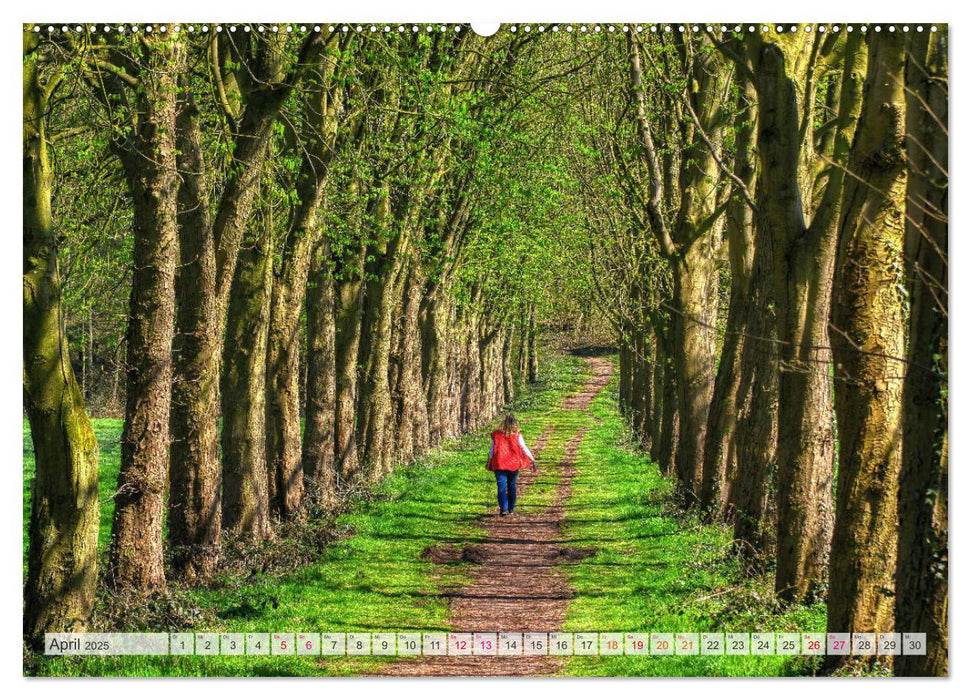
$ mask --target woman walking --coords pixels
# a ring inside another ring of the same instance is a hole
[[[518,421],[513,413],[507,413],[499,429],[491,433],[492,442],[486,468],[494,472],[497,484],[497,496],[501,516],[514,514],[517,493],[516,484],[519,469],[529,466],[536,470],[536,460],[526,445],[520,432]]]

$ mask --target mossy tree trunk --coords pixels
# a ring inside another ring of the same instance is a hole
[[[657,315],[653,321],[658,344],[664,347],[662,362],[662,373],[661,410],[655,423],[657,427],[657,453],[656,460],[662,473],[668,477],[675,473],[676,448],[678,443],[681,426],[679,410],[676,377],[672,356],[675,351],[675,345],[672,327],[673,320],[665,315]]]
[[[620,412],[627,421],[631,422],[632,400],[632,380],[633,372],[630,342],[624,333],[620,333],[618,339],[618,403]]]
[[[715,324],[717,283],[715,241],[723,217],[718,184],[720,168],[712,151],[721,141],[725,111],[722,106],[728,73],[727,66],[715,52],[700,52],[676,42],[675,47],[685,60],[684,112],[690,109],[694,117],[676,137],[664,133],[665,117],[653,113],[646,94],[639,38],[629,36],[630,88],[635,110],[638,147],[647,172],[643,198],[646,216],[662,257],[669,261],[673,277],[669,352],[678,411],[678,439],[674,459],[680,494],[688,502],[696,503],[700,500],[705,436],[715,374]],[[655,145],[655,131],[678,142],[680,170],[676,185],[668,178]],[[680,100],[674,108],[682,109]]]
[[[401,280],[401,260],[398,254],[402,241],[402,233],[369,248],[368,257],[372,262],[364,267],[366,276],[359,356],[362,371],[358,409],[358,427],[360,459],[369,478],[380,478],[388,470],[388,448],[389,430],[392,413],[388,372],[390,362],[392,313],[397,304]]]
[[[43,80],[38,63],[39,37],[25,29],[23,79],[23,394],[34,450],[36,476],[32,479],[27,578],[24,593],[23,635],[40,645],[45,632],[82,632],[88,627],[95,603],[99,509],[98,478],[98,445],[70,361],[61,306],[61,289],[51,203],[52,174],[47,149],[46,123],[50,97],[58,82]]]
[[[358,359],[361,332],[363,295],[363,278],[365,245],[362,241],[340,261],[340,279],[337,284],[335,304],[335,366],[336,400],[335,425],[335,458],[340,482],[354,483],[361,475],[356,426],[357,399],[359,388]]]
[[[529,309],[528,318],[527,345],[527,377],[530,384],[538,383],[539,369],[538,348],[536,322],[534,309],[531,304]]]
[[[242,241],[249,225],[263,167],[271,152],[268,147],[278,115],[304,72],[323,48],[325,33],[313,33],[304,40],[295,62],[287,68],[285,44],[289,39],[281,34],[267,39],[250,36],[245,40],[231,41],[214,32],[203,46],[208,52],[212,84],[220,98],[223,117],[232,139],[232,160],[214,214],[210,217],[210,174],[202,154],[198,121],[191,98],[192,83],[185,74],[185,102],[179,117],[180,215],[181,265],[177,280],[179,304],[176,321],[175,376],[172,398],[169,535],[175,573],[189,579],[210,574],[217,561],[220,536],[220,471],[240,466],[238,459],[250,453],[249,447],[232,447],[234,459],[218,463],[220,387],[228,308]],[[238,515],[231,515],[234,529],[256,527],[249,535],[262,538],[264,526],[250,497],[236,491],[237,486],[248,482],[258,465],[242,465],[250,473],[235,473],[224,477],[233,482],[233,504],[248,503]],[[239,363],[239,348],[228,349]],[[259,318],[245,322],[258,327]],[[234,415],[244,423],[254,419]]]
[[[909,162],[905,251],[906,270],[910,276],[910,325],[903,399],[904,418],[898,518],[896,629],[926,633],[926,654],[895,657],[894,672],[898,675],[945,676],[948,672],[948,370],[948,145],[947,32],[912,35],[907,49],[907,156]]]
[[[428,414],[423,395],[421,352],[421,335],[419,321],[422,291],[426,286],[424,277],[417,265],[410,265],[406,273],[405,285],[401,297],[397,325],[394,359],[394,372],[395,380],[392,384],[392,396],[394,401],[393,422],[395,448],[393,458],[395,462],[409,462],[426,450],[429,444]]]
[[[253,222],[240,250],[227,310],[225,345],[221,380],[223,487],[222,500],[223,526],[225,531],[251,541],[260,541],[270,533],[270,521],[265,437],[266,355],[270,300],[272,289],[272,211],[267,207],[262,210],[262,220]]]
[[[301,509],[304,489],[304,477],[301,459],[300,390],[300,326],[312,256],[323,234],[319,213],[331,165],[338,147],[338,126],[343,107],[343,86],[336,75],[338,33],[330,33],[325,45],[327,50],[318,73],[307,87],[306,108],[306,123],[301,137],[303,156],[295,185],[297,203],[285,241],[273,288],[267,346],[266,450],[270,481],[270,510],[284,519],[291,518]]]
[[[776,593],[785,600],[801,600],[816,594],[824,587],[832,532],[832,490],[834,446],[830,368],[827,331],[839,205],[849,144],[860,107],[864,54],[859,33],[846,38],[839,101],[831,153],[816,154],[812,126],[816,90],[816,61],[823,39],[804,35],[780,38],[776,44],[754,39],[756,88],[759,108],[760,200],[764,210],[759,222],[772,238],[775,317],[779,342],[779,401],[776,494]],[[825,167],[813,168],[816,159],[830,160]],[[820,195],[811,197],[814,186]],[[818,171],[816,182],[810,178]]]
[[[853,144],[848,168],[850,172],[841,213],[830,334],[835,363],[835,404],[839,435],[839,471],[828,602],[828,629],[834,631],[876,632],[894,629],[894,581],[897,546],[897,500],[901,445],[904,341],[903,256],[907,170],[905,135],[905,49],[903,32],[868,35],[869,55],[862,114]],[[831,657],[832,665],[847,662],[843,657]]]
[[[750,315],[746,323],[741,353],[739,386],[736,405],[737,417],[735,443],[737,468],[734,477],[729,481],[726,496],[726,519],[733,524],[736,545],[741,555],[750,562],[761,565],[770,551],[774,533],[774,504],[772,498],[774,491],[779,404],[778,373],[778,350],[776,342],[775,308],[771,278],[772,260],[772,242],[763,228],[756,228],[754,240],[755,250],[749,296]]]
[[[304,434],[302,456],[304,474],[309,496],[325,507],[336,506],[335,436],[336,387],[335,333],[335,299],[336,287],[329,245],[324,243],[315,256],[308,287],[306,305],[307,327],[307,372]]]
[[[734,193],[727,212],[725,225],[731,274],[729,308],[725,325],[724,340],[714,385],[705,436],[701,491],[701,506],[713,521],[724,517],[728,485],[734,477],[737,463],[735,451],[738,396],[740,387],[743,335],[751,313],[749,291],[754,255],[754,213],[741,193]],[[757,169],[754,151],[756,126],[756,93],[751,82],[743,78],[740,83],[738,112],[736,121],[734,173],[741,184],[750,191],[754,188]]]
[[[682,251],[674,260],[674,302],[677,312],[672,321],[674,346],[671,359],[674,368],[680,425],[675,462],[675,470],[681,486],[681,494],[688,502],[696,506],[700,501],[705,436],[715,374],[715,315],[717,307],[717,275],[710,236],[703,236]],[[692,216],[692,228],[700,223]],[[715,193],[710,192],[705,196],[713,197]]]

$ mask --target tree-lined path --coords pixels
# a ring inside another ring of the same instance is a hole
[[[193,25],[25,25],[23,35],[23,331],[25,442],[24,668],[41,672],[374,673],[382,659],[47,662],[36,658],[46,632],[100,629],[352,630],[683,631],[771,629],[925,633],[928,654],[875,659],[832,655],[823,660],[608,658],[392,665],[391,672],[684,673],[804,673],[946,675],[948,665],[948,35],[946,25],[753,24],[508,26],[485,38],[466,25]],[[489,431],[511,407],[545,469],[525,479],[520,513],[502,521],[491,516],[494,484],[482,468]],[[603,348],[585,361],[564,348]]]
[[[262,571],[237,560],[209,586],[186,591],[175,589],[147,610],[122,610],[132,599],[104,600],[105,630],[116,626],[237,632],[258,631],[434,632],[445,631],[642,631],[774,629],[824,629],[822,606],[781,611],[766,604],[771,584],[762,577],[747,577],[733,560],[730,532],[678,513],[673,482],[631,444],[629,431],[617,408],[617,356],[583,351],[550,355],[535,387],[517,408],[528,443],[537,449],[539,472],[525,471],[516,517],[497,516],[494,478],[483,469],[490,427],[432,452],[426,462],[400,469],[328,528],[341,533],[340,539],[293,543],[289,538],[267,543],[251,555]],[[45,659],[43,673],[75,675],[563,675],[700,675],[805,673],[813,667],[795,657],[420,657],[242,657]],[[95,421],[106,465],[117,465],[118,422]],[[102,528],[111,526],[111,478],[102,484]]]
[[[563,531],[566,503],[570,495],[579,445],[589,427],[577,424],[585,422],[590,404],[614,375],[614,363],[608,358],[587,357],[586,361],[591,373],[579,391],[565,398],[553,417],[554,425],[541,436],[534,451],[540,465],[538,472],[524,471],[519,482],[523,496],[535,480],[549,480],[553,486],[553,501],[547,505],[521,504],[513,517],[499,518],[492,507],[481,541],[455,552],[455,545],[448,545],[452,552],[473,561],[476,565],[472,582],[448,595],[450,605],[449,630],[457,632],[549,632],[562,630],[571,590],[562,565],[578,554]],[[562,665],[562,658],[555,656],[484,656],[446,657],[426,656],[413,661],[404,661],[381,671],[390,675],[470,676],[474,675],[527,676],[554,675]],[[542,458],[547,439],[562,439],[567,435],[562,460],[550,465]],[[444,548],[436,548],[435,553],[441,558]]]

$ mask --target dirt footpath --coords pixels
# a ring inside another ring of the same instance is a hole
[[[587,428],[577,427],[566,443],[564,457],[557,466],[544,465],[541,454],[552,430],[565,431],[577,423],[612,376],[613,364],[609,358],[585,357],[592,374],[580,391],[566,398],[552,428],[540,438],[535,448],[540,466],[538,475],[528,470],[520,475],[520,484],[527,487],[537,478],[554,478],[556,482],[555,498],[550,506],[540,511],[519,510],[511,517],[488,517],[483,542],[456,554],[445,548],[432,548],[431,556],[447,557],[451,554],[475,563],[472,582],[450,594],[450,630],[456,632],[548,632],[562,630],[571,591],[560,564],[592,554],[566,545],[562,538],[561,526],[565,518],[565,504],[570,495],[578,448]],[[534,676],[555,675],[562,662],[561,656],[422,656],[398,661],[379,671],[381,675],[404,676]]]

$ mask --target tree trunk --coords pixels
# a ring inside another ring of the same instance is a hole
[[[176,120],[178,152],[177,163],[181,175],[178,193],[178,213],[180,264],[176,279],[177,309],[175,338],[173,345],[175,367],[170,424],[172,437],[169,489],[168,535],[174,574],[189,581],[210,576],[218,561],[221,529],[218,412],[219,399],[218,390],[222,322],[216,299],[215,243],[211,224],[198,111],[187,86],[182,86],[184,94]]]
[[[529,360],[528,351],[528,313],[526,309],[522,310],[520,319],[519,328],[518,361],[518,379],[521,384],[526,384],[528,381],[528,373],[529,369],[528,364]]]
[[[737,471],[736,441],[737,411],[741,375],[742,335],[746,330],[746,320],[749,316],[747,293],[735,288],[743,283],[737,283],[733,274],[731,295],[722,351],[713,391],[706,429],[701,488],[701,507],[711,521],[721,520],[725,513],[728,484]]]
[[[441,310],[441,289],[439,283],[430,283],[422,301],[421,322],[422,379],[424,400],[427,406],[428,422],[428,438],[431,445],[438,445],[445,435],[447,380],[446,362],[447,344],[443,338],[445,331]]]
[[[907,74],[907,156],[909,161],[905,253],[906,270],[912,274],[907,372],[904,382],[904,419],[898,519],[896,629],[926,633],[926,655],[899,656],[894,659],[894,673],[906,676],[945,676],[948,672],[948,319],[947,299],[948,205],[948,147],[947,32],[915,34],[909,44]]]
[[[428,422],[422,388],[421,357],[421,337],[419,320],[422,291],[425,287],[425,282],[417,265],[406,270],[398,327],[395,360],[397,379],[392,387],[395,404],[393,427],[396,435],[393,462],[398,463],[411,462],[428,447]]]
[[[651,427],[655,420],[653,409],[654,404],[652,363],[656,360],[657,354],[653,336],[641,329],[638,333],[641,339],[641,349],[639,355],[635,360],[634,369],[635,375],[632,382],[634,390],[638,397],[638,401],[641,407],[641,415],[639,421],[639,445],[650,452],[653,448]]]
[[[693,245],[674,261],[674,302],[677,312],[673,319],[675,344],[672,355],[677,391],[679,422],[679,439],[677,445],[676,470],[683,496],[691,503],[698,503],[701,487],[705,434],[714,381],[715,346],[714,317],[717,307],[716,276],[709,237],[704,237]]]
[[[660,465],[660,447],[662,439],[662,421],[665,409],[665,378],[667,362],[667,356],[664,341],[664,336],[659,334],[656,327],[652,322],[654,343],[656,351],[652,373],[653,388],[652,393],[653,400],[651,425],[649,427],[651,438],[650,458]]]
[[[679,437],[681,429],[681,418],[679,410],[677,381],[673,358],[675,350],[674,333],[672,327],[675,319],[668,318],[665,325],[663,341],[666,347],[664,365],[662,414],[658,424],[659,436],[658,457],[657,461],[662,475],[671,476],[675,475],[676,453],[676,447],[679,443]]]
[[[295,260],[293,265],[274,281],[271,299],[267,345],[266,382],[266,452],[270,507],[271,513],[282,519],[292,518],[300,509],[303,496],[303,473],[301,461],[301,443],[299,375],[299,328],[307,273],[291,269],[296,266],[307,267]]]
[[[765,202],[763,222],[773,239],[776,322],[780,340],[779,425],[777,452],[777,548],[776,591],[782,599],[794,601],[812,597],[824,586],[832,531],[832,491],[834,442],[827,334],[838,209],[851,131],[859,110],[863,55],[860,35],[847,38],[832,165],[822,170],[824,184],[817,198],[812,195],[811,161],[813,145],[804,124],[814,108],[813,47],[808,37],[794,37],[781,42],[789,47],[788,57],[778,45],[764,45],[759,52],[756,86],[759,94],[759,143],[762,168],[760,201]],[[805,224],[806,201],[815,204],[810,225]]]
[[[801,599],[822,582],[832,530],[832,470],[833,444],[828,352],[824,338],[835,239],[831,232],[813,235],[805,223],[800,175],[803,145],[802,110],[812,110],[812,103],[800,105],[801,89],[813,69],[807,62],[792,60],[805,71],[796,75],[787,72],[786,56],[778,45],[766,44],[759,53],[756,84],[759,95],[759,146],[762,169],[760,201],[766,202],[763,222],[772,240],[777,332],[781,342],[778,380],[779,426],[776,451],[777,593],[786,600]],[[796,38],[804,52],[808,43],[803,37]]]
[[[632,334],[630,354],[630,394],[629,417],[630,425],[635,437],[639,443],[643,438],[646,425],[645,421],[646,413],[644,402],[645,395],[638,381],[644,363],[642,358],[644,347],[644,337],[637,331],[633,329]]]
[[[343,86],[332,87],[336,62],[329,55],[321,68],[321,73],[308,90],[305,121],[301,142],[303,146],[301,167],[295,182],[297,205],[284,244],[278,279],[274,281],[267,345],[267,400],[266,404],[267,458],[270,475],[270,508],[284,519],[293,517],[301,508],[304,488],[304,478],[301,460],[300,391],[300,323],[312,256],[322,236],[318,213],[336,149],[339,116],[343,107]],[[327,46],[334,47],[336,34],[331,33]]]
[[[529,312],[527,344],[528,364],[528,382],[532,384],[538,382],[539,367],[536,335],[535,316],[533,307],[531,306]]]
[[[904,277],[902,256],[907,178],[905,144],[904,35],[887,32],[869,37],[869,61],[862,114],[850,156],[848,181],[842,209],[830,335],[835,362],[835,404],[840,442],[836,513],[828,604],[828,630],[868,632],[894,630],[894,581],[897,541],[897,499],[900,462],[902,378],[904,347],[903,298]],[[841,657],[831,657],[834,664],[847,661]]]
[[[121,461],[112,527],[109,580],[115,588],[129,588],[144,592],[166,589],[163,555],[163,508],[168,472],[175,269],[178,256],[176,143],[176,111],[177,77],[182,67],[182,43],[159,37],[146,39],[150,46],[146,54],[148,68],[139,76],[142,81],[135,99],[133,134],[118,148],[133,203],[133,270],[127,338],[127,398],[121,446]]]
[[[704,442],[715,371],[715,345],[714,322],[717,311],[717,280],[714,245],[722,217],[718,208],[720,169],[713,151],[721,143],[724,115],[723,102],[730,70],[713,52],[692,52],[687,45],[674,44],[687,55],[684,106],[678,104],[677,111],[691,109],[692,119],[683,123],[680,134],[670,136],[678,143],[677,153],[662,153],[681,157],[677,185],[673,185],[660,170],[653,132],[657,127],[648,116],[647,92],[644,88],[640,43],[632,34],[629,41],[631,95],[635,103],[640,152],[648,173],[644,201],[646,217],[662,256],[670,263],[673,279],[670,329],[671,345],[667,354],[674,372],[679,429],[675,458],[680,497],[689,502],[699,502],[703,468]]]
[[[358,387],[358,357],[361,332],[364,252],[364,246],[362,242],[341,265],[341,278],[337,285],[335,324],[336,402],[335,425],[335,456],[340,482],[353,482],[361,476],[356,433],[356,418]]]
[[[752,210],[741,194],[735,193],[725,216],[731,271],[730,299],[722,350],[714,385],[706,430],[702,472],[701,505],[711,520],[716,521],[724,518],[728,484],[736,473],[735,436],[741,372],[742,337],[751,313],[748,292],[754,256],[754,218]],[[750,192],[755,183],[757,169],[754,158],[756,112],[755,107],[757,98],[754,87],[747,79],[740,87],[739,113],[736,119],[736,142],[734,174]]]
[[[502,337],[501,369],[502,377],[502,395],[501,404],[505,406],[511,404],[515,399],[515,384],[514,375],[512,369],[512,340],[513,334],[512,329],[508,327],[503,330]]]
[[[396,305],[400,266],[396,254],[399,236],[368,254],[375,260],[374,265],[367,267],[361,332],[360,363],[363,369],[358,410],[358,432],[360,439],[360,456],[365,472],[370,479],[377,480],[388,470],[388,445],[391,411],[389,376],[392,312]]]
[[[772,240],[764,227],[755,230],[753,272],[749,288],[750,314],[745,327],[746,334],[742,341],[741,371],[736,410],[738,414],[735,439],[737,469],[735,477],[728,485],[726,519],[734,524],[734,538],[743,557],[750,562],[761,562],[770,549],[774,525],[774,510],[771,496],[774,488],[779,407],[778,380],[778,346],[776,338],[775,308],[771,275],[773,252]]]
[[[210,217],[209,179],[201,149],[198,120],[188,84],[181,87],[186,97],[177,119],[181,186],[179,190],[179,222],[182,257],[177,283],[178,300],[174,353],[175,373],[172,399],[169,536],[175,573],[190,579],[210,574],[217,561],[220,533],[218,435],[220,364],[222,359],[227,310],[240,247],[250,217],[273,126],[281,108],[305,67],[322,46],[320,33],[307,38],[290,76],[284,70],[283,36],[275,37],[251,55],[243,43],[231,52],[213,36],[210,47],[215,57],[214,73],[224,60],[235,59],[256,82],[244,99],[235,83],[225,105],[232,138],[232,167],[228,169],[214,218]],[[241,114],[232,113],[229,103],[244,104]],[[220,81],[221,89],[231,84],[231,76],[229,81]]]
[[[272,226],[264,221],[260,230],[251,230],[240,251],[228,307],[221,387],[223,425],[221,437],[223,468],[223,524],[225,531],[253,541],[264,540],[270,530],[266,453],[265,406],[266,357],[269,308],[272,286]]]
[[[501,360],[500,356],[502,328],[496,328],[497,322],[487,317],[482,320],[480,327],[478,343],[479,349],[478,385],[479,401],[479,411],[475,421],[474,427],[478,429],[497,414],[502,405],[500,398],[502,389],[501,378]]]
[[[632,407],[632,385],[633,369],[631,361],[632,355],[628,340],[623,333],[617,340],[618,350],[618,371],[619,377],[618,404],[621,415],[630,423]]]
[[[27,580],[24,590],[24,635],[40,646],[45,632],[82,632],[88,627],[95,601],[99,515],[98,471],[98,445],[70,361],[61,308],[61,288],[51,207],[51,172],[48,159],[45,118],[48,112],[49,88],[40,81],[37,56],[38,35],[25,31],[23,78],[23,375],[24,407],[29,420],[35,460],[35,475],[32,481]]]
[[[336,505],[335,436],[336,391],[335,330],[335,283],[330,257],[329,246],[325,244],[316,256],[307,292],[307,370],[305,420],[302,460],[305,479],[309,496],[327,509]]]

